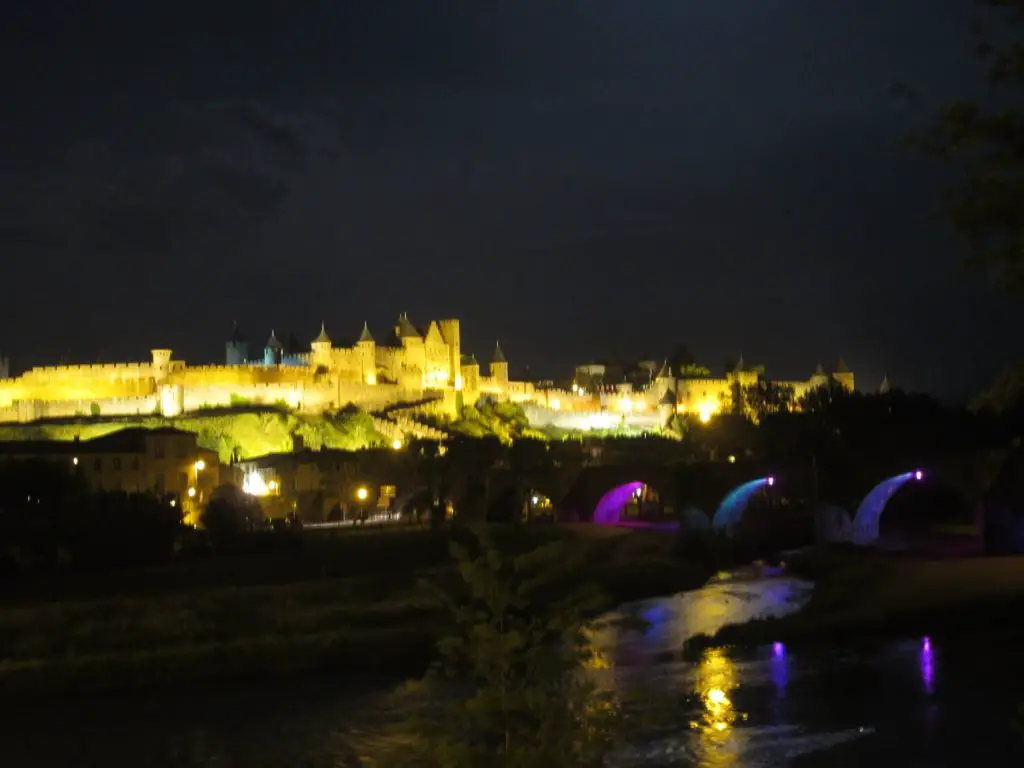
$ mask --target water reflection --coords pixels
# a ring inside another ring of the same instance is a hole
[[[930,638],[924,637],[921,644],[921,649],[919,655],[919,661],[922,681],[924,685],[925,691],[930,697],[934,691],[935,668],[934,663],[934,652]]]
[[[659,655],[658,650],[678,650],[680,639],[728,617],[786,603],[787,580],[774,578],[744,584],[723,580],[688,595],[643,604],[637,613],[652,623],[646,634],[618,626],[593,633],[600,650],[588,666],[615,693],[648,707],[673,706],[668,726],[625,748],[609,766],[792,766],[819,768],[877,763],[931,767],[950,765],[1024,765],[1024,746],[1010,719],[1022,697],[1015,681],[1024,680],[1024,663],[1018,638],[995,632],[985,635],[986,653],[979,653],[976,645],[921,637],[900,643],[796,651],[778,642],[751,650],[712,649],[694,662]],[[343,679],[329,677],[303,686],[273,681],[253,690],[227,686],[196,696],[149,695],[50,705],[44,711],[23,707],[0,720],[0,765],[64,768],[72,766],[199,768],[323,768],[350,765],[353,755],[378,755],[391,745],[390,725],[412,721],[421,702],[378,690],[356,695]],[[594,707],[612,706],[610,699],[595,697]]]
[[[686,639],[701,634],[712,634],[727,624],[741,623],[760,618],[784,616],[800,609],[810,597],[813,586],[810,582],[781,575],[754,581],[749,577],[762,575],[762,570],[750,573],[721,574],[702,589],[669,597],[640,602],[609,617],[610,622],[594,635],[594,641],[613,656],[616,663],[625,666],[644,665],[657,661],[656,656],[680,652]],[[633,615],[647,624],[645,631],[639,632],[628,624]]]
[[[789,683],[789,661],[784,644],[779,642],[775,642],[772,647],[771,672],[771,676],[776,688],[776,697],[781,699],[785,697],[786,693],[786,689]]]

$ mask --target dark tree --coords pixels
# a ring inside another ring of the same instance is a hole
[[[262,529],[264,525],[264,516],[257,500],[235,488],[225,486],[217,489],[210,501],[202,512],[200,522],[207,531],[215,547],[222,548],[229,545],[243,535]]]
[[[948,191],[944,210],[951,224],[969,245],[967,264],[988,271],[1013,290],[1024,291],[1024,112],[1018,104],[1024,80],[1024,0],[976,0],[983,9],[983,19],[976,25],[977,53],[986,66],[991,82],[1009,97],[1003,106],[986,106],[965,101],[945,106],[931,130],[915,139],[915,143],[943,159],[954,161],[966,174],[966,181],[959,187]]]
[[[793,391],[791,387],[779,384],[760,378],[755,384],[745,387],[742,392],[743,402],[747,413],[751,415],[755,422],[759,422],[765,415],[789,411],[793,404]]]

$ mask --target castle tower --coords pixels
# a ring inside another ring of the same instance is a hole
[[[509,380],[508,363],[498,342],[497,341],[489,368],[489,374],[496,385],[507,385]]]
[[[667,397],[672,399],[674,405],[676,386],[675,378],[672,375],[671,368],[667,359],[666,359],[654,379],[652,388],[655,396],[658,400],[659,404],[663,404]]]
[[[810,388],[815,389],[828,385],[828,376],[819,360],[814,373],[809,380]]]
[[[331,369],[331,355],[332,343],[326,331],[323,321],[321,327],[319,334],[311,343],[311,363],[315,369]]]
[[[169,373],[170,365],[172,354],[172,350],[168,349],[151,349],[152,361],[152,367],[154,380],[158,385],[166,381]]]
[[[264,365],[281,365],[283,354],[283,346],[278,339],[274,330],[272,330],[271,334],[265,345],[264,352]]]
[[[376,362],[376,343],[368,328],[368,324],[364,321],[364,326],[356,344],[357,354],[360,362],[361,380],[366,383],[372,385],[377,383]]]
[[[402,312],[399,317],[394,330],[395,336],[404,343],[406,340],[417,339],[422,339],[418,330],[409,319],[407,312]]]
[[[745,362],[743,354],[741,352],[738,360],[732,372],[727,374],[727,378],[742,387],[747,387],[756,384],[758,379],[758,373],[754,370],[749,370]]]
[[[226,352],[225,359],[226,365],[231,366],[243,365],[247,362],[249,355],[248,342],[240,330],[238,323],[236,321],[233,325],[233,330],[226,343]]]
[[[848,391],[853,392],[855,383],[853,372],[848,367],[842,356],[840,356],[835,372],[831,375],[833,379]]]
[[[438,322],[441,333],[448,347],[450,367],[448,381],[458,390],[463,389],[462,370],[462,362],[460,324],[458,319],[447,319]]]
[[[887,374],[885,374],[879,388],[879,395],[886,395],[890,393],[891,387]]]
[[[461,362],[461,373],[464,391],[469,392],[471,395],[479,390],[480,367],[478,362],[473,354],[463,355]]]

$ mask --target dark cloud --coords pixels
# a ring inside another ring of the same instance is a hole
[[[924,13],[913,0],[775,0],[744,4],[570,0],[309,3],[286,11],[279,2],[61,5],[35,0],[5,19],[0,38],[9,116],[0,136],[0,244],[23,285],[50,285],[46,307],[24,291],[0,306],[0,327],[30,326],[35,338],[0,339],[16,362],[42,362],[67,349],[137,357],[153,342],[173,344],[187,358],[219,357],[221,332],[237,316],[257,337],[274,325],[315,331],[321,320],[356,333],[364,318],[381,327],[398,311],[464,316],[468,344],[484,350],[500,335],[511,357],[551,373],[578,359],[668,347],[683,340],[714,365],[740,349],[791,375],[844,353],[871,377],[958,392],[997,368],[1014,344],[1005,330],[1020,314],[981,283],[958,274],[952,238],[932,218],[943,173],[900,144],[942,101],[978,92],[981,74],[969,59],[971,0],[935,0]]]

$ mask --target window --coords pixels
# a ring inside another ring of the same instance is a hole
[[[94,468],[97,472],[102,470],[102,459],[97,457],[94,461]]]
[[[113,469],[117,471],[121,470],[122,466],[122,462],[120,457],[116,457],[112,459]]]
[[[140,467],[140,462],[137,456],[133,458],[131,464],[131,470],[138,471]]]

